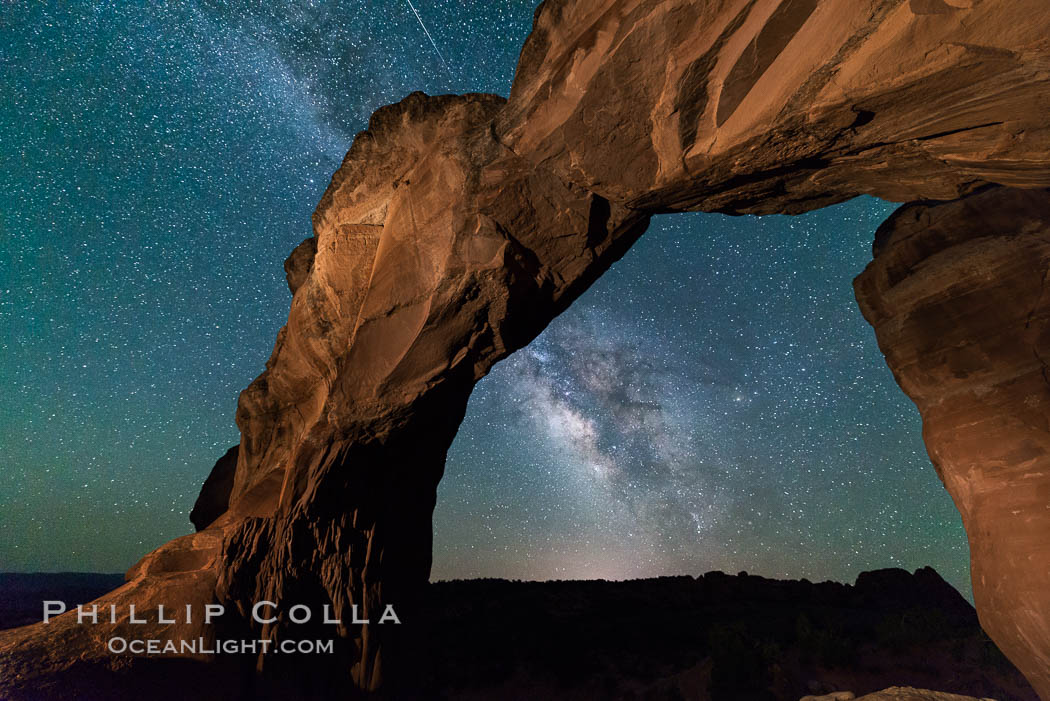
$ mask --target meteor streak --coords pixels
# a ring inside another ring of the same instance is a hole
[[[412,2],[412,0],[406,0],[409,6],[424,32],[449,75],[452,76],[452,72],[440,51],[435,41],[426,27],[419,13]]]

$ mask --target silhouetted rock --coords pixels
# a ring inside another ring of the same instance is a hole
[[[605,698],[679,698],[736,701],[787,699],[845,689],[862,694],[901,684],[1000,699],[1035,699],[1025,682],[981,631],[973,608],[932,569],[924,568],[913,575],[901,569],[862,573],[854,586],[831,582],[815,583],[711,572],[697,578],[687,576],[617,582],[591,581],[513,582],[494,580],[440,582],[429,587],[431,617],[425,638],[442,642],[426,649],[434,677],[427,691],[454,699]]]
[[[422,618],[416,622],[419,645],[406,698],[441,699],[695,699],[717,701],[795,701],[805,695],[847,688],[864,695],[899,683],[1007,701],[1034,701],[1035,695],[980,629],[972,606],[928,567],[913,574],[895,569],[860,574],[855,586],[829,582],[787,581],[712,572],[697,578],[686,576],[618,582],[592,581],[513,582],[502,580],[435,582],[424,589]],[[99,665],[78,664],[49,679],[53,696],[64,698],[132,698],[157,684],[169,698],[215,699],[236,697],[289,699],[334,698],[348,695],[350,680],[320,659],[298,655],[296,674],[252,687],[251,678],[241,679],[236,655],[205,665],[188,660],[155,660],[106,673]],[[957,701],[958,696],[889,696],[875,698]],[[38,598],[54,598],[54,583],[37,591]],[[245,655],[239,662],[251,666],[254,658]],[[906,693],[890,688],[882,694]],[[39,602],[31,610],[39,617]]]
[[[189,517],[198,532],[211,524],[228,509],[229,500],[233,485],[239,446],[233,446],[216,462],[201,488],[200,492]]]
[[[0,573],[0,630],[38,623],[42,618],[42,602],[49,599],[63,601],[71,605],[88,602],[123,584],[124,574],[80,573]]]
[[[306,280],[310,273],[317,252],[317,237],[310,237],[301,242],[291,253],[284,262],[284,266],[288,286],[293,295]]]

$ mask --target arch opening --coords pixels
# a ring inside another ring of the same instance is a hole
[[[874,232],[896,205],[864,197],[800,216],[662,215],[616,265],[529,345],[500,363],[475,388],[465,419],[449,453],[435,511],[433,580],[498,576],[525,579],[626,578],[743,570],[772,577],[851,581],[863,570],[931,565],[970,598],[969,553],[959,515],[928,462],[916,408],[899,389],[854,298],[851,281],[870,261]]]

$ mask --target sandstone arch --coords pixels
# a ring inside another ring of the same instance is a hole
[[[874,262],[857,281],[857,296],[902,387],[920,406],[929,453],[961,511],[971,541],[975,592],[983,624],[1046,700],[1050,698],[1050,508],[1046,450],[1050,443],[1046,279],[1050,173],[1050,21],[1040,0],[682,1],[548,0],[537,11],[534,29],[524,47],[509,101],[486,95],[428,97],[418,93],[378,111],[351,149],[314,215],[315,239],[295,250],[287,265],[294,303],[265,372],[240,396],[237,419],[243,433],[231,487],[204,496],[227,509],[205,529],[162,546],[129,571],[129,583],[102,601],[222,601],[243,615],[250,601],[304,598],[375,613],[387,601],[407,606],[430,569],[430,514],[446,454],[474,383],[497,361],[533,338],[642,234],[652,213],[695,210],[741,213],[798,213],[867,193],[897,201],[942,200],[906,206],[879,231]],[[0,652],[9,668],[30,675],[61,669],[99,646],[78,629],[61,625],[0,634]],[[400,641],[394,629],[344,627],[343,661],[358,688],[376,689],[397,679]],[[290,635],[289,630],[265,626],[262,635]],[[216,634],[199,626],[178,633]]]

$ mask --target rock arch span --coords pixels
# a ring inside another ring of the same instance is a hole
[[[347,621],[351,605],[371,616],[393,601],[407,611],[430,569],[430,516],[445,457],[474,384],[500,359],[529,342],[641,236],[652,213],[694,210],[736,213],[800,213],[865,193],[908,203],[877,232],[874,261],[855,283],[858,300],[901,387],[920,407],[929,455],[963,515],[971,546],[976,601],[983,625],[1046,700],[1050,697],[1050,402],[1047,278],[1050,261],[1050,23],[1040,0],[864,0],[853,2],[766,0],[549,0],[540,6],[521,57],[509,101],[491,95],[411,96],[379,111],[356,140],[314,214],[314,237],[295,250],[286,264],[294,302],[265,371],[240,397],[237,416],[242,442],[202,494],[202,531],[161,546],[128,572],[128,582],[99,603],[224,602],[244,629],[253,600],[326,602]],[[10,673],[0,686],[15,695],[29,679],[68,668],[78,656],[98,657],[100,633],[59,622],[0,634],[0,655]],[[397,628],[340,626],[340,663],[360,689],[390,688],[403,675],[409,642]],[[220,635],[196,623],[155,632],[156,636]],[[254,633],[272,637],[295,635],[287,626],[266,624]]]

